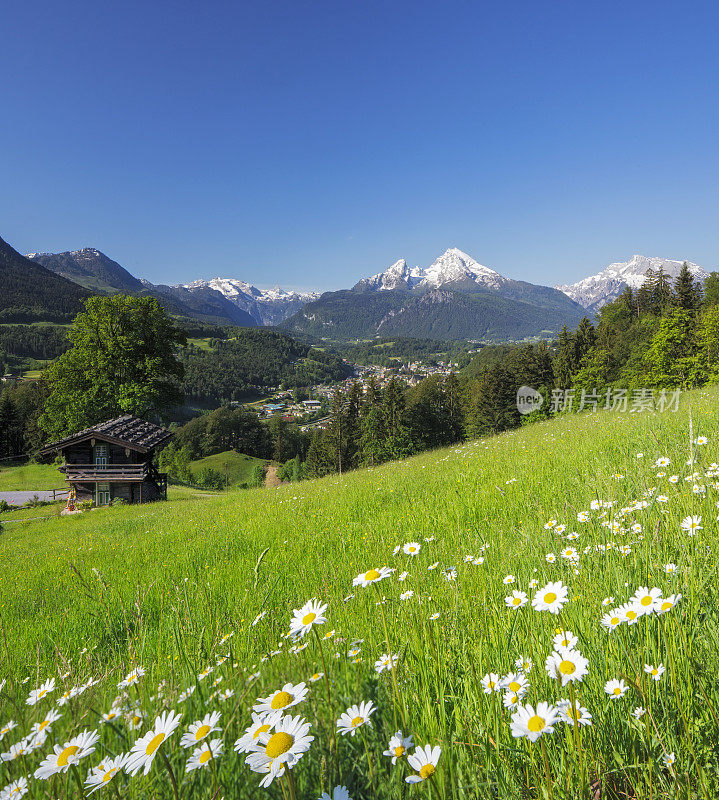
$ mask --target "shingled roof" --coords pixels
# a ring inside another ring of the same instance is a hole
[[[163,427],[129,415],[125,415],[82,430],[70,436],[52,443],[41,450],[39,454],[48,453],[60,449],[88,438],[96,438],[143,452],[147,452],[163,443],[172,436],[171,432]]]

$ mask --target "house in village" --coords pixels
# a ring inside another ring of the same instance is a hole
[[[173,434],[164,427],[127,415],[90,427],[47,446],[39,453],[47,455],[56,452],[64,458],[65,464],[60,468],[78,501],[92,500],[96,506],[108,505],[113,499],[121,499],[129,503],[138,503],[167,498],[167,474],[158,472],[154,460],[155,452],[167,442]]]

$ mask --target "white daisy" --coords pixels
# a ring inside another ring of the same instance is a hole
[[[311,725],[299,716],[293,717],[288,715],[280,718],[274,728],[274,732],[261,734],[258,741],[253,745],[247,756],[246,763],[253,771],[267,775],[260,785],[267,787],[274,778],[283,774],[285,769],[291,769],[307,751],[315,737],[308,735]]]
[[[327,621],[324,614],[327,608],[327,604],[322,604],[313,599],[307,602],[302,608],[293,610],[293,617],[290,623],[290,633],[294,636],[301,637],[310,631],[313,625],[318,625],[323,624]]]
[[[505,597],[505,604],[508,608],[517,609],[524,607],[528,601],[528,597],[526,593],[518,590],[514,590],[510,596]]]
[[[436,771],[439,758],[441,754],[441,749],[438,745],[433,748],[429,745],[425,745],[424,749],[418,746],[413,753],[407,757],[407,761],[410,767],[415,770],[416,774],[408,776],[404,779],[408,783],[419,783],[432,777]]]
[[[403,552],[407,555],[415,556],[419,553],[421,549],[421,545],[416,542],[409,542],[403,545]]]
[[[363,701],[362,703],[351,706],[340,716],[336,723],[338,731],[343,735],[349,734],[353,736],[360,727],[366,724],[371,725],[370,718],[372,714],[377,710],[371,701]]]
[[[53,753],[46,757],[35,772],[35,778],[45,780],[57,773],[67,772],[71,765],[77,764],[81,760],[95,751],[95,745],[100,738],[96,731],[85,730],[62,745],[55,745]]]
[[[98,765],[90,770],[85,781],[85,787],[89,789],[88,794],[91,794],[108,784],[123,767],[127,758],[127,754],[121,754],[112,759],[105,759]]]
[[[543,735],[553,733],[555,724],[558,720],[558,714],[555,707],[545,702],[540,702],[535,709],[532,705],[519,706],[511,718],[511,733],[515,738],[526,737],[533,743]]]
[[[0,792],[0,800],[18,800],[26,794],[28,790],[28,785],[26,777],[20,777],[19,779],[8,784]]]
[[[698,531],[703,529],[701,525],[702,517],[694,515],[696,516],[688,516],[681,521],[681,529],[689,533],[689,535],[694,535]]]
[[[629,688],[623,679],[618,680],[614,679],[606,682],[603,690],[609,695],[611,699],[620,699],[625,695]]]
[[[553,639],[553,644],[555,648],[559,649],[561,648],[574,649],[578,642],[578,637],[574,635],[571,631],[561,631],[555,635]]]
[[[126,675],[124,679],[118,684],[118,688],[127,688],[138,683],[140,678],[145,675],[145,669],[140,665]]]
[[[377,568],[373,568],[356,576],[353,580],[353,585],[365,587],[378,582],[390,576],[393,570],[385,566]]]
[[[548,583],[536,592],[532,600],[532,606],[538,611],[548,611],[553,614],[559,614],[563,606],[568,601],[568,588],[560,581]]]
[[[142,737],[135,742],[129,754],[124,770],[133,776],[144,768],[144,775],[148,774],[158,750],[162,743],[176,730],[180,723],[181,716],[173,711],[168,711],[156,717],[152,728]]]
[[[336,786],[333,791],[332,797],[331,795],[325,791],[319,799],[320,800],[352,800],[349,794],[348,790],[346,786]]]
[[[219,758],[223,751],[223,744],[222,739],[218,739],[203,741],[202,744],[195,748],[189,758],[186,764],[185,772],[188,773],[200,768],[206,768],[213,759]]]
[[[567,648],[561,648],[551,653],[547,658],[545,664],[545,669],[550,677],[561,681],[561,685],[564,686],[571,682],[581,682],[583,678],[588,672],[588,661],[579,651]]]
[[[234,746],[234,750],[239,753],[249,752],[261,735],[269,733],[282,716],[282,711],[277,711],[269,714],[258,714],[252,713],[252,724],[246,728],[245,734],[236,740]]]
[[[398,730],[390,739],[387,750],[382,754],[391,758],[391,762],[394,766],[400,758],[405,757],[408,753],[409,748],[413,746],[413,740],[411,735],[406,737],[404,736],[402,731]]]
[[[592,716],[584,706],[583,708],[577,699],[574,703],[562,704],[558,711],[561,719],[571,725],[587,726],[591,725]]]
[[[55,689],[55,679],[51,678],[39,687],[32,690],[26,700],[26,705],[33,706]]]
[[[17,723],[11,719],[6,723],[0,726],[0,741],[2,741],[5,735],[17,727]]]
[[[379,675],[384,671],[388,671],[397,666],[399,655],[396,653],[392,655],[388,654],[383,654],[375,663],[375,670]]]
[[[483,692],[486,694],[490,694],[493,692],[498,692],[502,689],[499,675],[495,673],[488,673],[482,678],[481,683],[483,687]]]
[[[656,681],[660,680],[665,671],[665,668],[662,663],[656,666],[645,664],[644,667],[644,672],[652,677]]]
[[[187,730],[181,738],[180,744],[183,748],[194,747],[200,742],[205,739],[211,734],[220,730],[218,723],[221,716],[220,712],[214,711],[207,714],[204,718],[189,725]]]
[[[657,615],[661,615],[673,609],[677,603],[681,600],[682,596],[681,594],[673,594],[667,597],[658,599],[655,606],[655,612]]]
[[[288,683],[281,688],[265,698],[258,698],[252,710],[258,714],[266,713],[280,710],[284,711],[304,701],[308,693],[308,689],[305,682],[295,685]]]

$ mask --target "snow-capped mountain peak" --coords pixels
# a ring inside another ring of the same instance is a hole
[[[631,259],[625,262],[614,262],[598,273],[587,277],[573,284],[559,285],[555,287],[589,310],[596,311],[604,305],[619,296],[626,285],[636,290],[645,282],[647,270],[651,269],[656,272],[660,269],[673,280],[678,276],[684,261],[654,257],[647,257],[636,253]],[[706,269],[692,262],[686,262],[694,277],[701,281],[705,280],[709,273]]]
[[[427,268],[416,267],[410,268],[405,259],[400,259],[382,272],[359,281],[354,288],[379,291],[389,291],[397,289],[411,289],[415,287],[428,290],[450,285],[467,287],[472,284],[494,288],[498,288],[508,280],[495,271],[481,264],[466,253],[456,248],[449,248]]]
[[[444,285],[471,282],[496,288],[508,280],[497,272],[481,264],[466,253],[456,248],[449,248],[424,271],[420,286],[430,288],[438,288]]]
[[[409,268],[405,259],[399,259],[384,271],[373,276],[360,280],[355,288],[378,290],[392,290],[400,288],[408,289],[413,287],[422,278],[422,271],[419,267]]]

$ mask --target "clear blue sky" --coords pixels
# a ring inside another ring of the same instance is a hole
[[[715,2],[610,1],[424,2],[325,1],[251,2],[8,0],[2,10],[0,162],[0,235],[22,252],[98,247],[136,274],[162,283],[217,275],[239,277],[258,284],[340,289],[402,257],[425,266],[449,246],[457,246],[509,276],[546,284],[575,280],[634,253],[688,259],[709,267],[719,266],[719,77],[716,42],[719,13]]]

